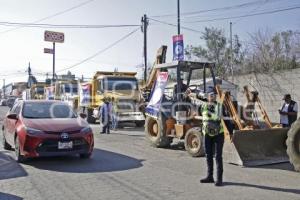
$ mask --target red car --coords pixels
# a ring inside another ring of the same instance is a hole
[[[31,101],[20,101],[15,104],[5,117],[2,129],[3,131],[3,141],[4,149],[9,150],[13,148],[15,149],[16,159],[19,162],[23,162],[28,158],[43,156],[59,156],[79,154],[81,158],[89,158],[93,152],[94,141],[92,129],[84,119],[84,113],[79,116],[72,111],[71,107],[64,103],[59,101],[33,100]]]

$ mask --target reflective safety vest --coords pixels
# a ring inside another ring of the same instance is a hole
[[[201,109],[203,122],[202,132],[204,135],[207,134],[211,136],[215,136],[219,134],[224,133],[224,128],[221,122],[221,118],[223,113],[222,110],[222,104],[218,103],[208,104],[207,103],[203,105]],[[213,109],[210,109],[210,107],[213,107]]]

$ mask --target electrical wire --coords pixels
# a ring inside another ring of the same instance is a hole
[[[148,17],[148,19],[159,23],[175,27],[178,27],[176,26],[178,25],[174,24],[167,22],[151,18]],[[203,33],[201,31],[190,28],[189,27],[181,26],[181,28],[186,30],[198,33]]]
[[[293,10],[300,9],[300,5],[296,5],[298,6],[287,8],[274,10],[262,12],[255,13],[251,14],[247,14],[238,16],[234,16],[228,17],[217,18],[205,20],[188,21],[184,22],[185,23],[195,23],[208,22],[219,21],[231,19],[236,19],[248,17],[264,15],[277,13],[287,11]]]
[[[75,25],[77,24],[72,25],[68,25],[50,24],[46,24],[30,23],[12,22],[0,21],[0,25],[5,26],[14,26],[19,27],[19,26],[23,27],[27,27],[46,28],[84,28],[93,28],[97,29],[104,28],[115,28],[132,27],[138,27],[141,25],[134,24],[130,24],[112,25]]]
[[[24,76],[22,75],[27,73],[25,72],[15,72],[17,73],[12,73],[8,74],[0,75],[1,79],[3,77],[16,77],[14,76],[19,75]]]
[[[42,21],[44,21],[51,18],[64,14],[75,9],[83,6],[96,0],[88,0],[69,8],[58,12],[48,16],[42,18],[33,22],[34,23],[38,23]],[[0,32],[0,34],[6,33],[9,32],[25,27],[26,26],[23,26],[14,28],[4,31]]]
[[[129,33],[122,37],[118,40],[109,45],[105,48],[100,50],[94,54],[81,61],[70,66],[62,69],[61,70],[57,70],[56,72],[60,72],[71,69],[77,67],[77,66],[82,64],[91,59],[92,59],[97,56],[101,54],[110,49],[122,41],[126,39],[130,36],[132,35],[139,30],[141,29],[139,28],[137,29],[135,29]]]
[[[256,1],[250,2],[236,5],[223,7],[210,9],[206,9],[197,11],[189,12],[183,12],[182,11],[181,16],[193,15],[201,13],[204,13],[218,11],[226,11],[234,9],[238,9],[248,7],[255,6],[255,5],[263,3],[266,0],[258,0]],[[173,17],[178,15],[176,14],[166,14],[162,15],[150,16],[150,17],[154,18],[169,17]],[[270,2],[273,3],[277,1],[284,1],[282,0],[274,0]]]
[[[256,11],[263,6],[269,2],[271,0],[266,0],[261,4],[259,5],[248,13],[246,14],[251,14]],[[236,24],[245,18],[240,18],[238,19],[234,22],[231,24]]]

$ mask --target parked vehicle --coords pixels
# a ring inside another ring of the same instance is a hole
[[[17,97],[15,96],[10,96],[7,100],[6,105],[11,108],[11,106],[12,108],[14,104]]]
[[[1,99],[0,104],[2,106],[6,106],[7,104],[7,99]]]
[[[92,130],[86,121],[82,118],[87,117],[82,114],[79,116],[71,110],[73,109],[65,103],[60,101],[34,100],[30,100],[26,101],[20,101],[15,104],[5,117],[2,129],[3,131],[3,141],[4,149],[15,149],[16,159],[19,162],[24,162],[28,158],[44,156],[59,156],[79,154],[81,158],[89,158],[92,154],[94,143],[93,133]]]
[[[55,84],[54,92],[54,96],[55,100],[60,100],[65,102],[69,105],[75,110],[77,109],[78,103],[78,84],[77,80],[67,80],[63,81],[57,81]]]
[[[30,88],[29,88],[23,91],[22,96],[23,100],[27,100],[40,99],[40,100],[44,99],[44,95],[46,84],[47,83],[41,82],[33,84]]]
[[[135,76],[137,72],[108,72],[98,71],[90,82],[81,83],[79,86],[79,106],[82,111],[87,114],[87,121],[90,123],[94,123],[100,117],[98,112],[103,103],[105,98],[112,99],[113,97],[117,106],[116,112],[117,118],[118,123],[126,122],[132,122],[136,124],[136,126],[141,127],[145,124],[145,118],[143,114],[140,110],[139,104],[141,100],[138,86],[138,82]]]

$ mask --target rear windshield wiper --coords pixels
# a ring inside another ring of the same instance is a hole
[[[31,118],[32,119],[37,117],[29,116],[22,116],[25,118]]]

